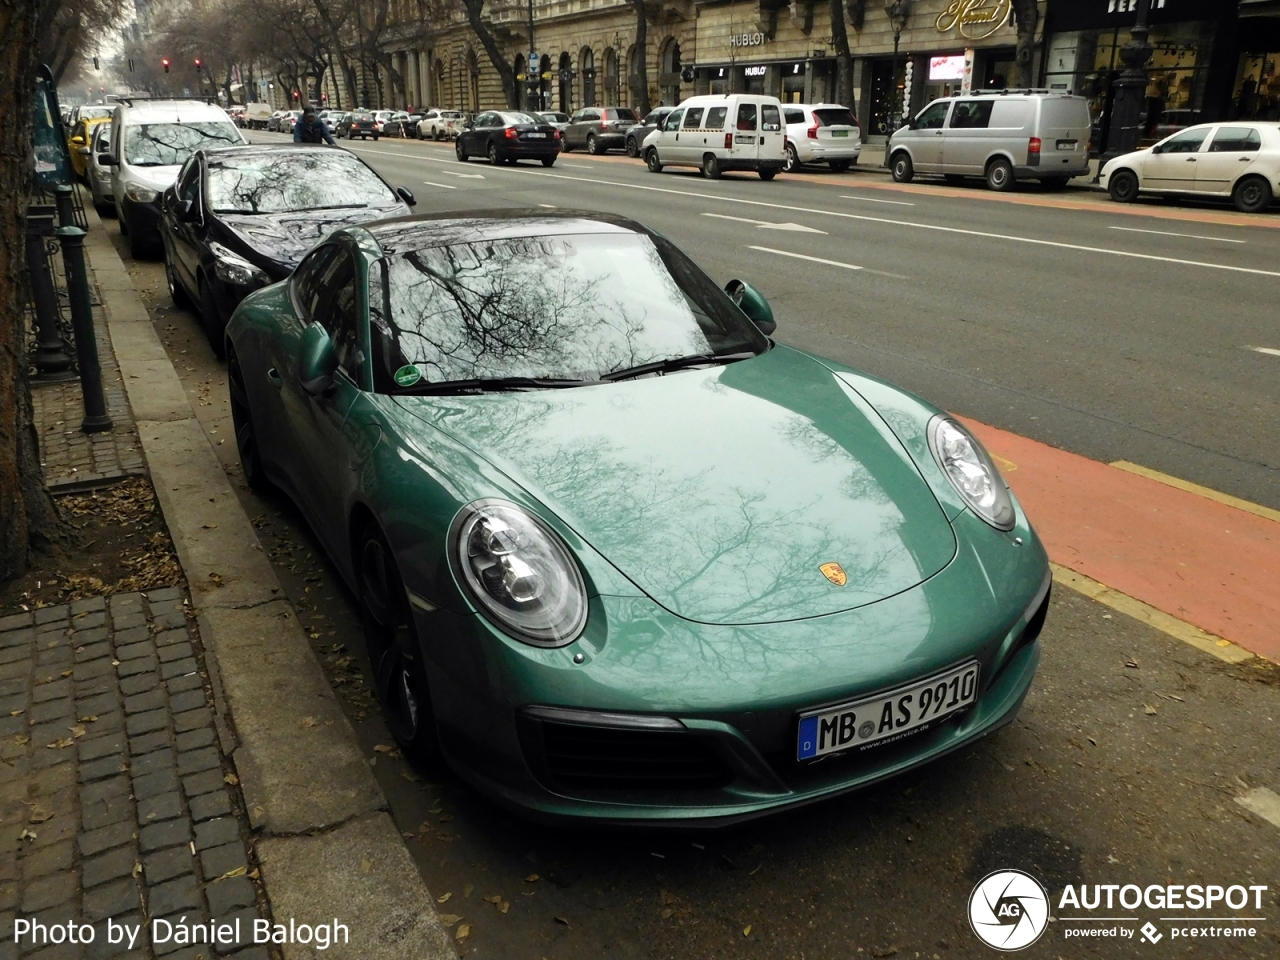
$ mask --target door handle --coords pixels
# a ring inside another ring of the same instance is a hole
[[[1245,163],[1251,162],[1252,158],[1250,157],[1239,157],[1237,162],[1247,162]]]
[[[1198,158],[1192,157],[1191,158],[1187,158],[1187,162],[1196,162]]]
[[[278,388],[282,386],[282,379],[276,368],[272,367],[267,370],[266,375],[269,381]]]

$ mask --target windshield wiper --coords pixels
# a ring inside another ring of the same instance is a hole
[[[395,391],[397,395],[407,395],[494,392],[527,389],[552,389],[576,387],[598,383],[598,380],[563,378],[501,377],[432,382],[423,381],[408,387],[399,388]]]
[[[634,378],[654,373],[666,373],[694,366],[729,363],[752,358],[758,355],[754,351],[721,354],[708,353],[669,358],[611,372],[602,375],[600,379],[606,381],[616,381]]]

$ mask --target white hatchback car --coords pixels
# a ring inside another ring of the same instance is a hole
[[[1119,156],[1106,163],[1101,172],[1100,183],[1116,202],[1132,202],[1142,193],[1230,198],[1238,210],[1249,213],[1264,211],[1280,191],[1280,122],[1233,121],[1201,124],[1184,129],[1147,148]]]
[[[785,172],[797,172],[803,163],[827,163],[833,172],[842,172],[858,160],[862,147],[861,130],[855,117],[847,107],[839,104],[820,103],[816,104],[783,104],[783,110],[787,141],[787,156]]]

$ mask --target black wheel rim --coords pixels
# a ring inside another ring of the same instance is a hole
[[[1255,182],[1251,182],[1242,186],[1240,193],[1242,203],[1247,206],[1252,207],[1259,205],[1262,198],[1262,191],[1260,186]]]
[[[421,699],[416,690],[413,662],[407,652],[410,648],[410,632],[406,616],[394,594],[392,569],[383,544],[375,537],[366,540],[361,553],[361,585],[365,611],[367,644],[377,694],[383,706],[386,719],[394,737],[405,743],[413,741],[419,732],[421,720]]]

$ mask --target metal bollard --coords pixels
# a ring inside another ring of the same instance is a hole
[[[61,227],[76,226],[72,200],[72,187],[64,184],[54,186],[55,199],[59,225]]]
[[[76,375],[70,370],[71,361],[65,350],[59,328],[59,314],[56,290],[46,252],[47,239],[53,232],[53,213],[28,211],[26,225],[26,260],[31,279],[32,294],[36,317],[36,347],[32,361],[37,371],[34,381],[39,382],[53,382],[74,379]]]
[[[58,228],[57,234],[62,247],[66,272],[70,307],[78,357],[85,415],[81,428],[86,434],[111,430],[114,424],[107,414],[96,341],[88,280],[83,247],[85,232],[76,226]]]

